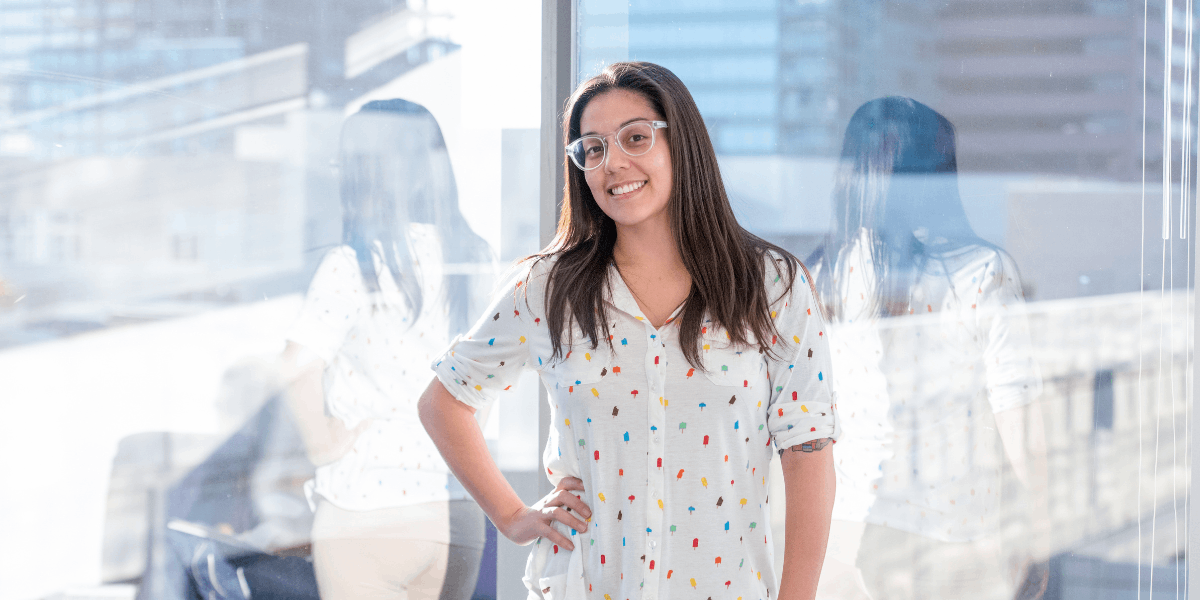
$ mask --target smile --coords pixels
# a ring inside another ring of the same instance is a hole
[[[645,185],[646,181],[641,181],[639,182],[632,182],[609,190],[609,193],[614,196],[625,194],[638,190]]]

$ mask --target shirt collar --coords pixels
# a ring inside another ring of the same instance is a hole
[[[608,283],[604,291],[604,300],[617,309],[628,314],[643,323],[650,324],[638,305],[636,300],[624,281],[614,263],[610,261]],[[675,309],[665,322],[664,326],[673,323],[680,315],[686,302]]]
[[[607,284],[604,292],[604,300],[616,308],[640,320],[646,320],[631,292],[628,288],[614,262],[609,262]]]

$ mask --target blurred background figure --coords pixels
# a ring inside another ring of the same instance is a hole
[[[886,97],[866,102],[853,115],[846,130],[833,193],[834,226],[828,241],[807,259],[831,322],[830,335],[845,438],[838,444],[835,519],[821,597],[893,599],[1010,598],[1037,592],[1045,569],[1031,568],[1030,556],[1045,557],[1047,532],[1045,442],[1039,404],[1040,378],[1031,354],[1020,276],[1015,262],[1004,250],[978,236],[969,224],[958,193],[954,125],[929,107],[906,97]],[[1032,543],[1017,547],[1001,536],[1000,506],[1019,501],[1028,503],[1021,529]],[[1018,499],[1004,492],[1005,457],[1026,497]]]
[[[454,175],[439,125],[426,108],[405,100],[372,101],[346,120],[342,130],[339,161],[343,222],[342,244],[329,251],[312,279],[300,317],[289,334],[283,358],[287,395],[317,474],[305,487],[315,514],[312,532],[313,562],[322,598],[469,598],[474,589],[485,539],[484,514],[457,484],[418,421],[415,402],[429,377],[429,364],[469,322],[471,290],[491,290],[473,276],[491,272],[491,253],[486,243],[468,227],[459,209]]]

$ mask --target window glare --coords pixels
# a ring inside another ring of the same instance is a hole
[[[351,248],[397,251],[396,260],[358,279],[378,283],[395,308],[424,290],[423,317],[403,321],[370,311],[357,326],[378,344],[405,342],[404,366],[378,378],[404,388],[395,405],[409,411],[431,377],[425,353],[439,352],[462,330],[509,263],[538,249],[541,4],[530,1],[389,0],[175,3],[158,0],[38,0],[0,3],[0,291],[0,395],[23,425],[4,428],[0,451],[27,458],[9,472],[29,492],[9,495],[0,523],[6,542],[0,554],[0,598],[182,598],[205,590],[178,552],[220,539],[225,551],[244,546],[273,557],[294,581],[311,581],[314,515],[304,483],[316,476],[302,411],[288,404],[283,382],[300,363],[284,350],[297,332],[317,330],[310,315],[337,283],[321,271]],[[499,464],[516,479],[537,470],[537,384],[528,381],[479,422]],[[477,594],[496,598],[496,542],[484,561],[485,525],[477,512],[469,516],[475,565],[485,562]],[[239,575],[264,599],[251,568],[240,575],[217,553],[213,574],[226,591],[239,589]],[[439,467],[433,500],[456,510],[457,492]],[[421,532],[445,537],[445,515],[435,512]],[[377,462],[378,473],[404,471],[399,454]],[[312,336],[306,357],[321,349]]]

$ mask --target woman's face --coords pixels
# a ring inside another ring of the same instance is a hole
[[[654,146],[642,156],[630,157],[616,143],[616,132],[629,123],[637,121],[651,121],[664,119],[641,94],[618,88],[593,97],[584,109],[580,123],[582,135],[605,135],[608,149],[606,161],[599,167],[585,172],[586,182],[601,210],[620,226],[634,226],[665,217],[672,184],[672,168],[665,130],[656,130]]]

